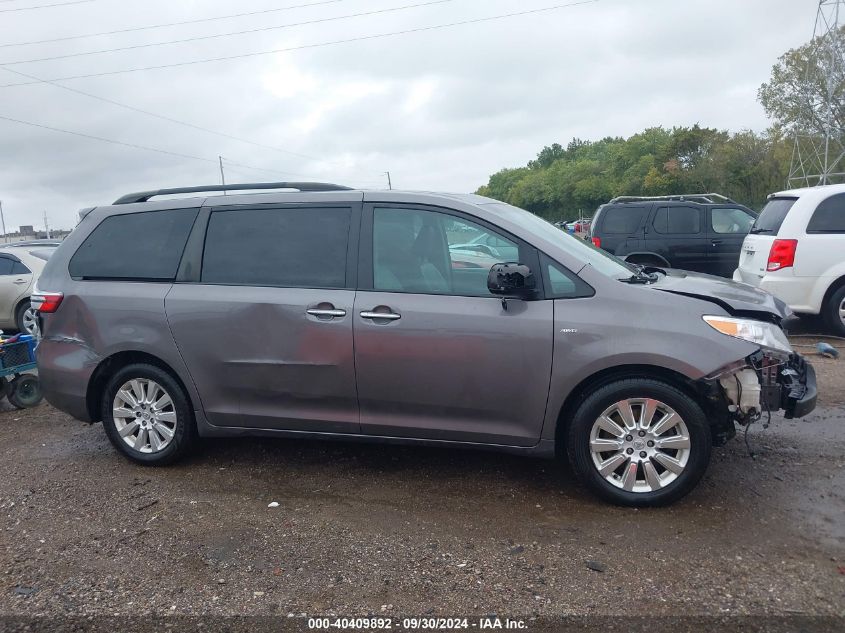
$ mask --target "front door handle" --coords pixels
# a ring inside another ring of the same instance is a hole
[[[307,309],[307,314],[318,317],[328,317],[332,318],[337,317],[342,317],[346,315],[346,311],[342,309],[318,309]]]
[[[360,314],[361,317],[367,319],[376,319],[393,320],[397,320],[401,318],[401,315],[394,313],[390,312],[382,313],[384,312],[362,311]]]
[[[722,244],[722,240],[712,240],[711,244],[713,245],[711,246],[716,246]]]

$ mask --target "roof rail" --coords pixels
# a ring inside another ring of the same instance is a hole
[[[167,195],[208,192],[221,192],[235,191],[293,189],[303,192],[319,192],[352,190],[348,187],[329,183],[311,182],[272,182],[270,183],[252,183],[217,185],[171,188],[139,192],[125,195],[114,202],[115,205],[145,202],[154,197]]]
[[[613,198],[610,203],[630,202],[651,201],[682,201],[701,202],[709,204],[713,204],[728,203],[737,204],[733,199],[717,193],[706,193],[702,194],[684,194],[660,196],[621,196]]]

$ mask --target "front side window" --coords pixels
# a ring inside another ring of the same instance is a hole
[[[169,281],[175,278],[188,235],[198,212],[196,208],[134,213],[110,216],[103,220],[84,241],[70,261],[69,272],[72,277],[86,279],[107,279]]]
[[[830,197],[822,201],[815,210],[807,226],[807,233],[845,233],[845,194],[839,194]]]
[[[661,207],[657,209],[653,221],[653,227],[658,233],[665,234],[696,234],[700,232],[700,212],[697,208],[681,206],[674,206],[670,207]]]
[[[754,218],[740,209],[734,208],[713,208],[711,211],[711,226],[714,233],[723,234],[747,234],[754,222]]]
[[[541,257],[541,265],[545,276],[544,281],[547,287],[546,294],[548,298],[558,299],[588,297],[594,295],[594,290],[587,283],[567,269],[544,254]]]
[[[318,288],[342,288],[346,286],[347,253],[351,215],[350,208],[271,208],[267,209],[243,209],[216,211],[211,214],[206,234],[201,277],[201,283],[237,285]]]
[[[478,224],[440,212],[411,209],[376,208],[374,212],[373,231],[373,285],[375,290],[429,294],[450,294],[466,296],[491,296],[487,288],[487,278],[491,267],[497,263],[518,262],[520,258],[519,246],[513,241]]]

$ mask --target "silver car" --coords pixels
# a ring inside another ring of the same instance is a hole
[[[787,417],[802,417],[816,406],[814,369],[792,350],[779,324],[788,312],[782,303],[763,291],[715,277],[631,266],[563,232],[528,212],[482,196],[357,190],[321,183],[227,184],[228,196],[211,195],[219,186],[168,189],[127,195],[112,205],[90,209],[46,265],[33,298],[44,333],[36,354],[45,395],[52,404],[86,422],[102,421],[111,443],[128,458],[145,465],[167,464],[187,454],[200,436],[310,437],[487,449],[550,458],[567,456],[576,474],[588,488],[610,502],[636,506],[668,504],[689,492],[705,473],[712,447],[723,443],[766,411],[784,409]],[[463,259],[465,244],[493,242],[506,261],[476,265]]]

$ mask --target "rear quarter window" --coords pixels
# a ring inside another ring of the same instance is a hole
[[[70,275],[75,278],[109,280],[107,279],[167,281],[175,278],[188,235],[199,209],[177,209],[116,215],[105,218],[90,234],[72,257],[69,266]]]
[[[601,231],[607,234],[631,234],[637,231],[640,226],[643,214],[645,209],[642,207],[610,207],[602,210],[601,215],[602,226]]]
[[[773,198],[768,201],[761,211],[757,219],[751,229],[751,233],[777,234],[787,214],[798,198]]]
[[[837,194],[822,201],[815,210],[808,224],[806,233],[845,233],[845,194]]]

